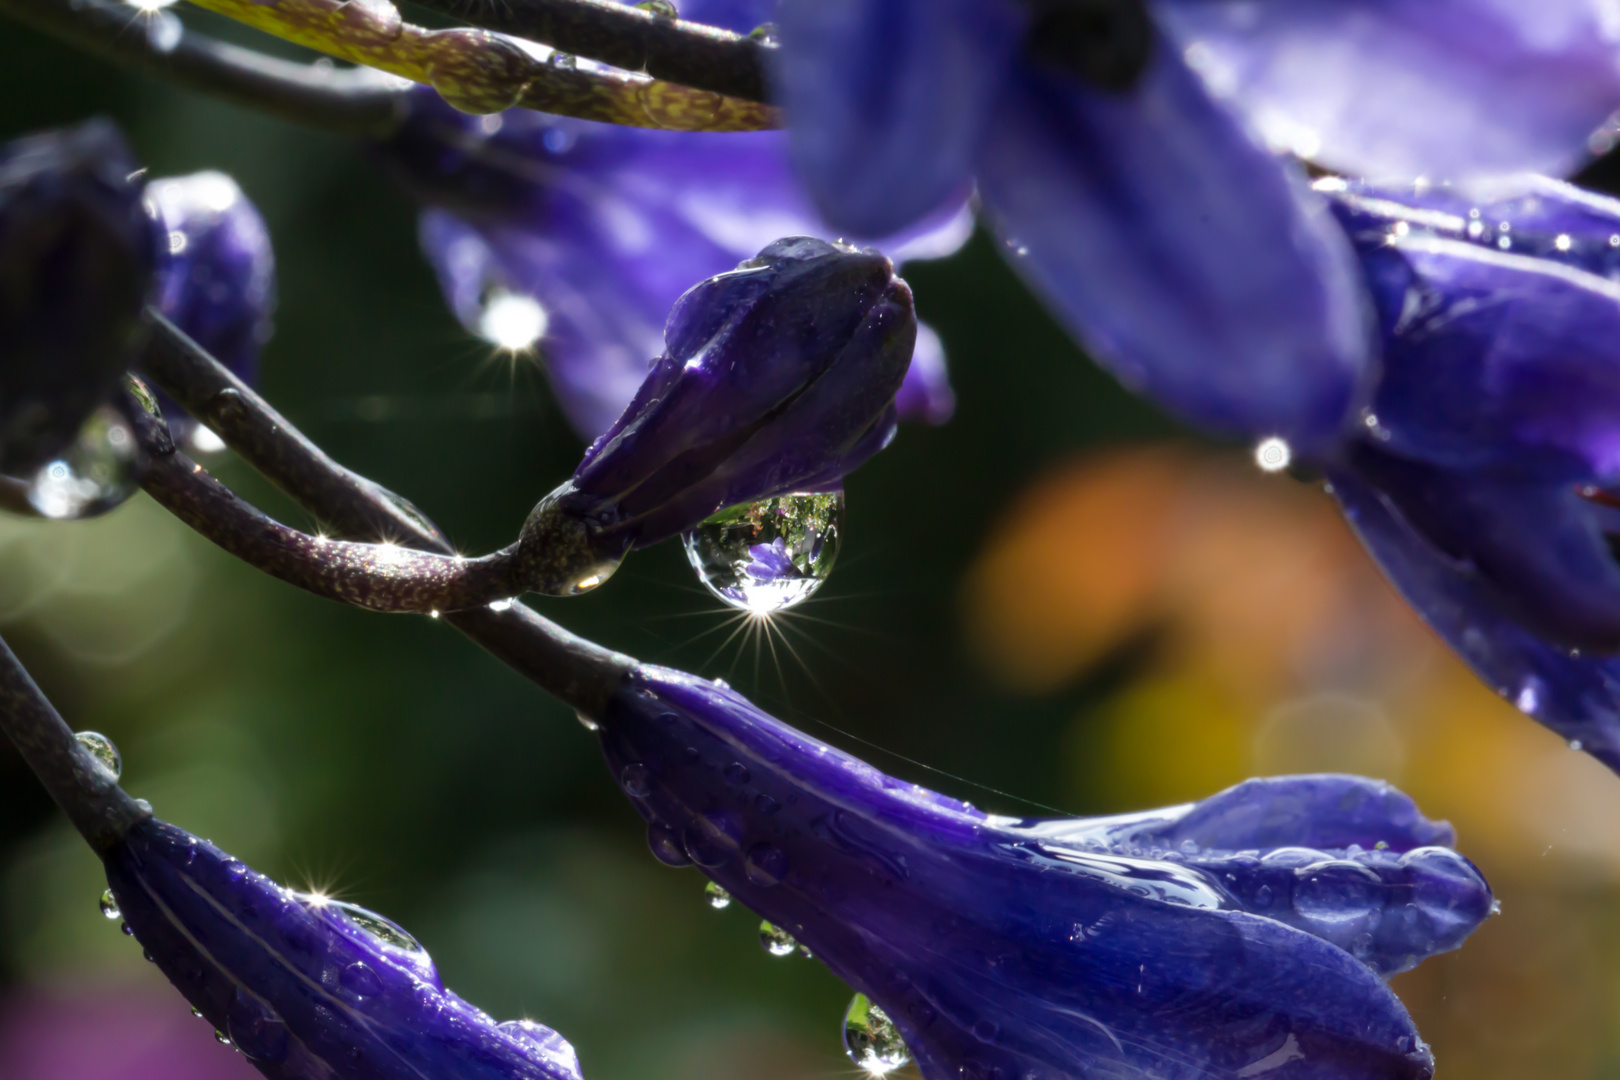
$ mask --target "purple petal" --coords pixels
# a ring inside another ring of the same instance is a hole
[[[573,1048],[548,1029],[529,1022],[501,1024],[445,989],[429,957],[409,935],[381,917],[344,904],[287,891],[210,844],[164,822],[149,820],[135,827],[105,858],[109,884],[127,925],[174,986],[265,1075],[276,1080],[399,1080],[404,1077],[454,1077],[458,1080],[581,1080]]]
[[[1223,876],[1206,875],[1185,853],[1123,853],[1063,843],[1062,838],[1111,821],[1033,822],[991,817],[965,804],[889,776],[772,718],[729,690],[668,669],[643,666],[598,719],[607,765],[648,823],[655,854],[669,863],[695,862],[734,897],[794,937],[893,1018],[928,1080],[997,1076],[1254,1075],[1287,1064],[1293,1078],[1429,1077],[1433,1063],[1400,1003],[1370,968],[1322,937],[1340,929],[1316,924],[1310,933],[1253,913],[1223,883],[1237,856],[1206,852]],[[1446,849],[1417,848],[1409,855],[1376,851],[1366,862],[1379,883],[1377,934],[1420,890],[1450,948],[1458,926],[1489,911],[1489,891],[1465,861]],[[1341,915],[1356,898],[1335,879],[1317,883],[1281,860],[1264,872],[1301,883],[1276,899],[1289,918],[1319,921],[1336,904]],[[1394,843],[1414,841],[1423,830],[1393,798],[1368,815],[1388,814]],[[1216,798],[1210,820],[1230,811],[1220,804],[1254,798],[1240,789]],[[1373,783],[1302,777],[1298,785],[1345,783],[1369,791]],[[1332,835],[1345,815],[1335,809],[1321,835]],[[1325,852],[1329,864],[1354,857],[1348,852]]]
[[[1484,683],[1527,714],[1620,773],[1620,662],[1603,657],[1573,655],[1541,638],[1503,613],[1492,588],[1473,567],[1443,556],[1405,520],[1393,502],[1359,475],[1344,470],[1333,475],[1332,485],[1349,521],[1385,574],[1437,633],[1476,671]]]
[[[946,371],[943,345],[937,333],[925,323],[918,323],[917,338],[910,365],[895,402],[900,415],[906,418],[917,418],[936,425],[944,423],[954,414],[956,399]]]
[[[624,410],[661,350],[665,314],[688,286],[729,269],[781,235],[836,236],[815,214],[789,163],[781,133],[698,135],[624,129],[512,110],[490,125],[451,110],[429,94],[412,96],[412,118],[400,135],[377,151],[385,168],[430,208],[423,217],[422,243],[458,318],[473,332],[495,339],[485,317],[492,298],[519,296],[537,301],[542,320],[520,310],[516,326],[544,329],[539,345],[559,401],[577,432],[593,440]],[[937,257],[955,251],[972,231],[972,213],[961,199],[902,232],[879,240],[878,244],[895,259]]]
[[[782,45],[772,74],[777,93],[789,117],[794,158],[821,211],[833,226],[858,235],[881,235],[903,228],[965,193],[995,97],[1028,20],[1020,5],[994,0],[930,0],[916,3],[887,0],[785,0],[779,11]]]
[[[1019,270],[1072,330],[1121,381],[1197,425],[1249,437],[1281,436],[1303,452],[1331,441],[1360,399],[1372,349],[1359,269],[1327,210],[1293,171],[1254,143],[1171,51],[1161,47],[1139,86],[1127,94],[1104,94],[1033,69],[1014,82],[1000,105],[979,164],[981,195]]]
[[[1519,178],[1470,193],[1442,188],[1401,189],[1323,182],[1363,260],[1384,332],[1384,376],[1375,398],[1376,434],[1388,450],[1454,467],[1500,466],[1517,474],[1586,479],[1620,476],[1620,287],[1610,275],[1620,268],[1620,203],[1541,178]]]
[[[1449,178],[1517,171],[1568,173],[1588,154],[1589,140],[1620,106],[1620,68],[1613,11],[1600,0],[1432,0],[1416,4],[1399,0],[1287,0],[1283,2],[1210,3],[1205,0],[1156,0],[1154,13],[1212,86],[1251,116],[1275,144],[1346,173],[1392,179]]]

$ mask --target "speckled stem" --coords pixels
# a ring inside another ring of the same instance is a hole
[[[149,313],[153,326],[140,366],[151,381],[214,430],[235,452],[306,510],[351,540],[387,538],[414,548],[448,554],[450,547],[438,528],[401,498],[338,464],[284,419],[266,401],[156,313]],[[498,609],[478,608],[446,614],[445,620],[521,674],[577,709],[597,713],[635,661],[570,633],[518,602]]]
[[[758,103],[768,103],[765,64],[770,47],[757,40],[712,27],[663,16],[607,0],[515,0],[494,4],[481,0],[416,0],[421,6],[482,28],[511,34],[550,45],[559,50],[673,83]]]
[[[472,113],[493,113],[519,105],[551,113],[629,126],[701,131],[745,131],[779,127],[779,117],[772,107],[629,73],[581,70],[540,61],[510,42],[483,29],[461,28],[431,30],[404,22],[390,0],[192,0],[201,6],[277,36],[333,56],[434,86],[453,106]]]
[[[293,122],[361,137],[383,137],[400,121],[405,90],[368,70],[337,70],[284,61],[185,30],[171,14],[140,16],[123,3],[101,3],[94,0],[0,0],[0,12],[85,50],[149,76]]]
[[[130,798],[76,737],[4,641],[0,639],[0,725],[40,781],[98,855],[111,849],[130,827],[151,816],[151,809]]]

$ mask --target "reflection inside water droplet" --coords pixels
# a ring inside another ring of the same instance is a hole
[[[839,549],[845,498],[841,491],[832,493],[789,495],[724,510],[682,537],[688,559],[703,584],[727,605],[760,615],[785,609],[804,601],[823,585],[830,573]]]
[[[872,1076],[882,1076],[908,1063],[911,1056],[896,1027],[886,1013],[863,994],[857,993],[851,1001],[844,1020],[844,1041],[847,1054],[857,1066]]]
[[[635,5],[639,9],[661,17],[678,18],[678,11],[676,5],[669,0],[643,0]]]
[[[121,911],[111,890],[109,889],[104,891],[100,897],[99,906],[101,912],[105,918],[111,921],[115,921],[121,919]]]
[[[110,739],[96,731],[84,731],[75,734],[76,741],[89,752],[99,766],[115,782],[120,778],[122,768],[121,755]]]
[[[125,418],[112,405],[103,405],[93,412],[63,456],[44,465],[28,482],[27,498],[30,505],[45,518],[71,520],[97,516],[119,506],[136,491],[137,446],[134,434]]]
[[[705,888],[705,894],[710,907],[717,910],[723,910],[732,904],[732,898],[728,891],[717,883],[710,881]]]
[[[385,917],[354,904],[313,893],[294,893],[296,897],[313,909],[339,913],[351,923],[387,947],[414,954],[426,959],[426,952],[417,940],[405,930]]]
[[[784,957],[792,954],[798,947],[796,940],[784,930],[768,921],[761,921],[759,928],[759,936],[761,944],[772,957]]]

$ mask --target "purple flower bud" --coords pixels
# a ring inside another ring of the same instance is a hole
[[[572,479],[537,505],[523,532],[524,577],[529,586],[547,592],[577,591],[576,582],[607,577],[625,553],[691,529],[720,509],[796,492],[829,490],[890,440],[896,425],[895,396],[907,371],[917,330],[910,291],[882,254],[800,237],[778,240],[736,270],[697,284],[676,301],[665,330],[666,348],[627,410],[588,451]]]
[[[151,819],[136,826],[104,857],[112,895],[125,922],[151,958],[188,1001],[266,1076],[279,1080],[401,1080],[433,1076],[461,1080],[581,1080],[573,1047],[550,1029],[529,1021],[498,1022],[445,989],[428,955],[410,935],[380,916],[341,902],[284,889],[212,845],[172,825]]]
[[[159,221],[158,291],[155,303],[166,317],[240,378],[253,382],[260,352],[272,332],[271,316],[275,303],[275,266],[269,235],[261,216],[233,179],[222,173],[211,171],[152,182],[145,194]],[[166,399],[162,404],[172,429],[185,414]]]
[[[1494,909],[1490,889],[1470,862],[1450,849],[1451,828],[1424,818],[1406,796],[1376,780],[1326,775],[1253,780],[1195,804],[1106,819],[1028,820],[1000,817],[887,775],[770,717],[732,691],[689,675],[643,664],[597,718],[607,764],[648,825],[654,855],[671,866],[695,863],[727,893],[769,921],[773,943],[784,931],[882,1009],[930,1080],[1101,1076],[1258,1076],[1287,1064],[1290,1078],[1427,1078],[1433,1058],[1383,977],[1457,945]]]
[[[153,269],[153,225],[143,207],[134,161],[115,126],[97,119],[76,127],[19,139],[0,149],[0,473],[29,475],[67,449],[92,411],[110,396],[143,337],[140,315],[151,288]]]

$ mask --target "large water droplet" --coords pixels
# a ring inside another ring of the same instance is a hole
[[[423,958],[427,957],[426,951],[412,935],[385,917],[352,903],[314,894],[294,894],[309,906],[318,910],[335,912],[343,916],[352,924],[388,948],[414,954]]]
[[[767,921],[761,921],[759,928],[759,936],[761,944],[772,957],[784,957],[792,954],[798,947],[797,941],[783,929]]]
[[[1375,871],[1359,863],[1347,860],[1331,860],[1296,870],[1298,880],[1294,890],[1294,907],[1298,913],[1316,921],[1331,924],[1360,924],[1382,907],[1384,896],[1383,882]]]
[[[239,987],[227,1016],[227,1029],[229,1038],[246,1057],[254,1061],[274,1062],[284,1060],[288,1051],[288,1034],[286,1026],[280,1016],[265,1003]]]
[[[76,734],[75,738],[81,746],[88,750],[99,766],[116,782],[120,778],[122,767],[121,756],[115,745],[106,736],[94,731],[84,731]]]
[[[113,406],[103,405],[93,412],[63,456],[44,465],[28,482],[27,500],[42,516],[63,521],[97,516],[119,506],[137,490],[137,449],[135,436],[127,420]]]
[[[692,861],[686,852],[678,833],[668,826],[658,823],[652,823],[648,829],[648,841],[650,849],[655,858],[666,865],[673,867],[682,867],[690,865]]]
[[[107,889],[102,893],[99,903],[100,910],[104,917],[111,921],[119,920],[122,916],[121,911],[111,890]]]
[[[844,1041],[847,1055],[859,1067],[871,1076],[882,1076],[908,1063],[911,1055],[894,1024],[885,1012],[864,995],[857,993],[851,1001],[844,1020]]]
[[[750,39],[754,40],[767,47],[775,47],[779,45],[779,33],[777,25],[771,21],[757,26],[748,35]]]
[[[792,607],[810,597],[828,578],[839,548],[845,498],[841,491],[832,493],[787,495],[721,511],[682,537],[688,558],[706,588],[728,605],[753,613],[768,613]]]
[[[620,782],[626,794],[634,798],[647,798],[651,792],[651,773],[646,765],[639,763],[629,763],[621,769]]]
[[[717,910],[722,910],[731,905],[732,899],[730,893],[717,883],[710,881],[705,888],[705,894],[710,907]]]

